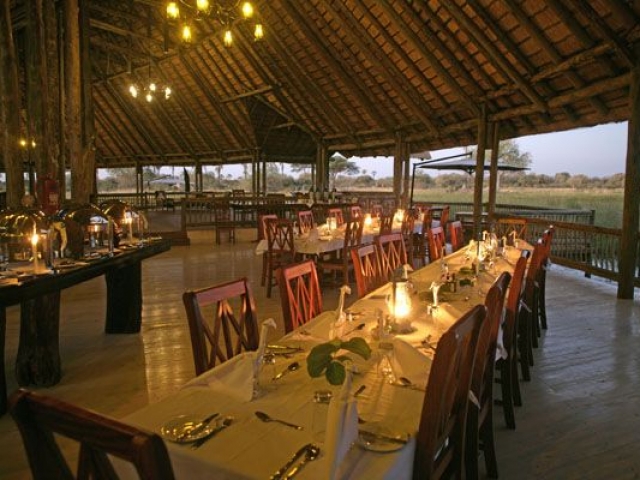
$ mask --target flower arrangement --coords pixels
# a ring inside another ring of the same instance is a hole
[[[337,338],[328,342],[317,345],[310,351],[307,357],[307,370],[310,376],[314,378],[319,377],[324,374],[329,383],[333,385],[341,385],[344,381],[346,377],[346,372],[345,363],[352,361],[351,357],[342,351],[346,351],[354,353],[367,360],[371,357],[371,348],[362,337],[354,337],[347,341],[343,341]]]

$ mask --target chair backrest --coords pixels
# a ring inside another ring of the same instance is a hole
[[[446,231],[448,220],[449,222],[450,210],[450,206],[445,206],[441,211],[439,220],[440,222],[440,226]]]
[[[386,280],[392,279],[395,271],[399,268],[408,263],[406,251],[402,234],[398,233],[390,233],[392,234],[381,235],[377,236],[375,242],[377,248],[382,274]]]
[[[300,234],[305,234],[309,232],[314,226],[314,221],[313,212],[310,210],[301,210],[303,211],[298,211],[297,215],[298,221],[298,229]]]
[[[352,205],[350,208],[350,220],[354,220],[361,219],[363,215],[362,213],[362,209],[360,205]]]
[[[159,435],[120,422],[55,398],[21,389],[13,394],[9,401],[11,414],[20,431],[34,480],[65,479],[75,479],[111,480],[118,479],[110,457],[114,457],[134,465],[140,479],[170,480],[174,478],[172,466],[164,443]],[[72,468],[63,455],[62,450],[57,442],[59,436],[68,438],[79,444],[77,468]]]
[[[295,250],[294,241],[294,225],[292,221],[287,219],[275,218],[277,219],[268,219],[266,222],[267,246],[270,253],[283,253],[285,252],[293,254]]]
[[[188,318],[196,376],[244,351],[258,349],[259,335],[255,302],[247,278],[236,280],[196,290],[189,290],[183,293],[183,301]],[[234,304],[238,310],[234,312]]]
[[[364,224],[364,220],[352,220],[354,221],[347,222],[345,232],[344,243],[342,251],[342,258],[346,261],[350,258],[349,253],[352,248],[360,246],[362,242],[362,237]]]
[[[332,217],[336,219],[336,227],[338,227],[344,224],[344,219],[343,212],[341,208],[329,208],[327,211],[327,218],[328,218]]]
[[[372,219],[373,218],[380,217],[384,214],[384,209],[382,205],[380,204],[373,204],[371,207],[370,211]]]
[[[492,391],[493,391],[494,367],[499,329],[502,322],[505,296],[511,277],[510,272],[503,272],[492,285],[485,299],[486,315],[485,325],[480,334],[478,344],[471,385],[471,391],[475,396],[481,409],[493,400]]]
[[[384,235],[392,233],[392,229],[394,216],[386,214],[388,215],[383,214],[380,218],[380,224],[379,233],[380,235]]]
[[[468,395],[476,352],[478,336],[486,314],[486,308],[480,304],[469,311],[445,332],[439,340],[429,375],[416,441],[416,449],[414,459],[414,479],[464,478],[465,425],[468,406]]]
[[[285,332],[288,333],[304,324],[322,312],[322,294],[320,288],[314,261],[308,260],[303,262],[289,265],[281,268],[279,272],[278,279],[284,322]]]
[[[493,229],[498,239],[505,237],[508,245],[514,245],[514,235],[520,239],[525,239],[527,231],[527,220],[524,218],[499,218],[495,223]]]
[[[266,231],[267,227],[266,224],[269,219],[276,219],[279,217],[275,214],[260,214],[258,217],[258,240],[266,239],[267,237]]]
[[[387,278],[383,275],[377,251],[377,247],[373,244],[370,244],[351,249],[351,255],[353,263],[356,283],[359,298],[361,298],[377,288],[383,285],[387,282]]]
[[[427,232],[427,236],[429,249],[429,257],[430,263],[442,257],[444,254],[445,244],[446,246],[445,240],[444,231],[442,226],[439,226],[430,228]]]
[[[230,206],[228,202],[221,202],[217,201],[212,204],[212,208],[214,213],[214,220],[216,223],[223,222],[227,222],[231,221],[232,216],[231,215],[231,211]]]
[[[523,292],[524,278],[527,266],[527,261],[530,254],[528,250],[524,250],[515,265],[507,298],[505,304],[505,312],[503,324],[503,345],[510,359],[517,354],[517,345],[516,345],[518,326],[518,319]]]
[[[453,221],[449,223],[450,240],[452,251],[453,253],[463,247],[465,243],[463,229],[461,221]]]
[[[430,207],[426,207],[421,210],[422,218],[422,232],[424,236],[433,226],[433,211]]]

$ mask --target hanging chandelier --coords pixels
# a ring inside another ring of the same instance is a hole
[[[149,61],[147,83],[140,85],[136,83],[131,83],[129,87],[129,93],[134,98],[142,98],[149,103],[151,103],[157,98],[168,100],[172,94],[172,90],[170,86],[160,84],[152,80],[151,69],[151,58]]]
[[[231,28],[236,20],[241,19],[246,22],[251,22],[255,41],[260,40],[264,35],[264,30],[260,21],[255,20],[256,14],[253,4],[249,1],[233,0],[180,0],[168,2],[166,6],[166,17],[169,23],[180,24],[180,37],[183,43],[193,43],[193,22],[200,21],[207,18],[217,20],[222,26],[222,38],[224,45],[228,47],[233,44],[233,34]]]

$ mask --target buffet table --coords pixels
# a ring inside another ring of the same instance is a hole
[[[484,299],[491,285],[502,271],[511,271],[521,251],[511,248],[477,276],[470,274],[471,261],[467,251],[459,251],[445,258],[449,271],[468,276],[473,284],[462,286],[455,292],[440,292],[438,308],[434,308],[431,285],[442,280],[443,264],[435,262],[411,274],[411,312],[404,321],[391,322],[381,333],[378,327],[389,311],[388,302],[393,286],[388,284],[357,301],[346,310],[348,321],[338,330],[335,325],[336,311],[324,312],[297,330],[266,347],[266,351],[275,354],[275,366],[261,364],[256,390],[251,371],[256,372],[256,352],[243,353],[192,380],[178,392],[127,417],[125,421],[162,434],[165,437],[176,479],[264,479],[277,471],[303,446],[313,441],[321,451],[296,476],[301,479],[347,478],[352,479],[411,479],[416,437],[431,363],[440,335],[463,314]],[[348,397],[357,401],[356,440],[339,459],[339,469],[330,474],[335,465],[335,445],[328,432],[336,427],[324,417],[326,434],[317,433],[318,392],[329,390],[333,401],[345,391],[330,385],[324,377],[311,378],[306,369],[306,358],[312,347],[334,338],[334,334],[343,341],[362,336],[372,348],[372,356],[368,361],[350,353],[355,370]],[[201,419],[215,412],[220,415],[213,425],[222,425],[219,419],[226,419],[228,425],[196,449],[189,447],[192,439],[176,438],[173,427],[188,419]],[[258,410],[300,426],[300,430],[274,422],[265,423],[255,416]],[[273,381],[274,372],[285,372],[281,379]],[[129,478],[124,464],[120,473]]]
[[[58,262],[58,269],[51,271],[43,268],[33,275],[33,265],[9,265],[9,272],[3,272],[0,295],[0,415],[6,411],[6,380],[4,362],[4,340],[6,328],[6,307],[20,304],[20,337],[15,372],[19,385],[51,386],[59,382],[61,377],[61,364],[59,350],[60,291],[98,276],[105,275],[107,289],[105,333],[135,333],[140,331],[142,312],[141,262],[145,259],[169,250],[171,242],[159,239],[147,242],[144,246],[123,247],[112,257],[97,254],[81,261]],[[12,270],[17,274],[11,277]]]

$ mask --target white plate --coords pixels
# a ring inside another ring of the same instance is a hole
[[[401,449],[405,446],[409,439],[407,434],[391,433],[381,429],[370,428],[366,431],[360,431],[358,438],[358,445],[365,450],[381,453],[393,452]]]
[[[198,428],[194,434],[188,434],[184,437],[184,433],[192,429],[202,421],[203,417],[199,416],[185,415],[181,415],[174,418],[161,427],[160,434],[166,439],[178,443],[190,443],[206,436],[214,430],[216,424],[215,420],[211,422],[202,429]]]

